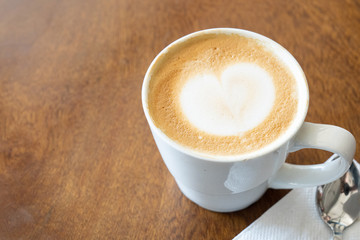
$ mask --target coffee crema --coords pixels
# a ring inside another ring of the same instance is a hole
[[[196,152],[213,155],[237,155],[255,151],[273,142],[286,131],[291,124],[297,112],[298,98],[296,80],[284,63],[259,40],[234,34],[209,33],[196,36],[173,45],[160,55],[150,71],[150,79],[147,102],[150,115],[155,125],[169,137],[176,142]]]

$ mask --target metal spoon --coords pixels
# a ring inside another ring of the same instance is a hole
[[[343,230],[348,227],[353,223],[354,223],[359,216],[360,208],[360,185],[359,170],[353,162],[344,176],[337,180],[328,184],[317,187],[316,200],[317,208],[322,219],[333,231],[333,240],[341,240]],[[332,161],[340,157],[334,154],[333,157],[328,161]]]

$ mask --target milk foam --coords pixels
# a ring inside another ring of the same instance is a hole
[[[200,74],[188,80],[183,87],[180,96],[180,104],[184,114],[195,127],[207,133],[222,136],[241,135],[241,133],[254,128],[264,121],[271,111],[275,100],[275,88],[271,77],[268,72],[254,63],[239,63],[229,66],[224,70],[219,78],[214,74]]]
[[[234,34],[211,33],[199,35],[169,47],[164,53],[160,55],[151,70],[147,100],[150,115],[155,125],[167,136],[175,142],[193,151],[214,156],[224,156],[244,154],[259,150],[275,141],[287,131],[297,116],[299,98],[296,79],[286,64],[265,44],[259,40]]]

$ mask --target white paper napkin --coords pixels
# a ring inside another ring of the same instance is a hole
[[[236,240],[318,240],[324,240],[331,239],[332,233],[330,229],[321,219],[318,214],[315,203],[316,187],[311,188],[294,189],[268,210],[258,219],[233,239]],[[343,240],[360,240],[360,221],[359,218],[356,222],[344,231],[343,236]],[[358,163],[355,164],[359,167]]]

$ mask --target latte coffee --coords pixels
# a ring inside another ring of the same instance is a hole
[[[236,155],[253,152],[266,146],[278,139],[290,126],[296,115],[298,107],[298,91],[296,81],[290,70],[282,60],[275,55],[267,44],[257,39],[230,33],[203,33],[171,45],[163,53],[159,55],[150,69],[147,102],[149,113],[155,125],[172,140],[185,147],[201,154],[218,155]]]

